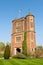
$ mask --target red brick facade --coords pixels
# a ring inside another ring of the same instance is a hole
[[[34,20],[34,16],[32,14],[28,14],[26,17],[18,19],[13,20],[12,23],[12,29],[11,42],[11,52],[12,56],[17,54],[17,49],[21,49],[19,50],[22,54],[22,45],[24,38],[24,33],[26,30],[26,35],[27,47],[27,53],[28,55],[31,51],[33,53],[35,51],[36,45],[35,30]]]

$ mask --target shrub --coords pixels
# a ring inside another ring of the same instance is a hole
[[[10,49],[9,45],[6,45],[4,55],[4,59],[9,59],[10,55]]]
[[[4,50],[5,48],[5,44],[2,42],[0,42],[0,51],[5,51]],[[2,52],[0,52],[0,53],[1,53]]]
[[[4,57],[3,56],[3,54],[0,54],[0,58]]]
[[[35,53],[35,57],[38,58],[39,58],[43,57],[43,48],[40,46],[39,45],[36,49]]]
[[[18,55],[13,56],[13,58],[25,59],[26,57],[24,54],[20,53],[16,54]]]

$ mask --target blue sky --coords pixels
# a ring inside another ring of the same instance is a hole
[[[3,41],[4,43],[9,42],[11,42],[11,38],[12,26],[12,20],[18,17],[22,17],[27,15],[28,12],[31,12],[35,17],[35,24],[36,38],[36,44],[39,45],[43,45],[43,0],[0,0],[0,41]],[[22,14],[19,13],[19,10],[22,9]]]

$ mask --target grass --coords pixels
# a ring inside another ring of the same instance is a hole
[[[4,60],[0,60],[0,65],[43,65],[43,59],[19,59],[15,58],[15,59]]]
[[[0,58],[4,57],[3,56],[3,54],[0,54]]]

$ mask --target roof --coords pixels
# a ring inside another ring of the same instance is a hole
[[[21,18],[17,18],[12,21],[13,22],[17,20],[22,20],[26,18],[23,17]]]
[[[33,14],[29,12],[26,17],[29,16],[33,16],[34,18],[34,15]]]
[[[28,16],[33,16],[34,18],[34,15],[33,14],[29,12],[25,17],[20,18],[16,18],[11,22],[15,22],[13,21],[24,19]]]

